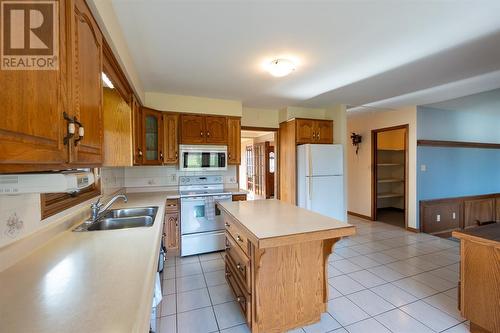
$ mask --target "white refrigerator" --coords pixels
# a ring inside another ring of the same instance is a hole
[[[343,149],[342,145],[336,144],[306,144],[297,146],[297,202],[298,206],[336,219],[341,221],[346,222],[346,216],[343,173]]]

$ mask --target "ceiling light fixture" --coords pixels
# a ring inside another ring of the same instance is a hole
[[[102,72],[101,75],[104,87],[105,87],[109,88],[114,89],[114,86],[112,82],[104,72]]]
[[[267,71],[273,76],[276,77],[283,77],[287,75],[288,75],[295,70],[295,63],[288,59],[280,58],[282,59],[276,59],[271,61],[268,65]]]

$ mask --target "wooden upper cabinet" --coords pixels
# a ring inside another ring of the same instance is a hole
[[[296,143],[298,144],[302,144],[313,143],[315,140],[315,122],[314,120],[306,119],[297,119],[295,120],[296,128]]]
[[[163,154],[163,135],[162,112],[146,108],[142,108],[142,122],[143,146],[142,150],[143,154],[142,163],[144,165],[159,165],[163,164],[164,155]]]
[[[51,170],[67,162],[68,158],[68,146],[64,144],[63,139],[67,131],[67,125],[63,118],[63,111],[69,111],[67,86],[68,64],[67,50],[66,17],[66,1],[57,1],[59,16],[59,70],[0,70],[0,107],[1,111],[0,122],[0,172]]]
[[[237,165],[241,164],[241,122],[240,118],[228,117],[227,121],[228,141],[227,139],[228,151],[228,164],[232,164]]]
[[[142,109],[140,104],[134,94],[131,101],[132,107],[132,131],[133,135],[132,139],[133,151],[133,165],[141,165],[143,160],[143,147],[142,120],[143,122],[142,115]]]
[[[174,113],[163,113],[163,121],[164,129],[163,133],[164,139],[164,164],[177,164],[179,160],[178,144],[178,135],[179,115]]]
[[[181,140],[180,140],[182,144],[202,144],[206,142],[205,135],[205,116],[199,115],[193,115],[180,115],[180,128]]]
[[[72,14],[72,34],[73,38],[72,49],[71,87],[72,95],[72,104],[73,113],[84,129],[84,136],[75,140],[74,156],[71,157],[71,162],[77,164],[101,165],[103,158],[103,122],[102,99],[102,79],[101,81],[103,42],[102,35],[91,13],[84,0],[75,0]]]
[[[315,143],[328,144],[332,144],[333,142],[333,121],[329,120],[316,120],[314,123]]]
[[[315,143],[326,144],[333,144],[333,122],[330,120],[297,119],[295,121],[296,131],[296,144],[311,144]]]
[[[223,116],[205,116],[205,135],[206,143],[211,144],[227,144],[227,134],[228,130],[227,125],[227,118]]]

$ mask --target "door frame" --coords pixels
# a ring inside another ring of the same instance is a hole
[[[403,129],[405,130],[404,151],[405,156],[404,161],[404,192],[405,228],[406,230],[408,227],[408,165],[409,153],[408,155],[409,139],[409,124],[402,125],[399,125],[371,130],[371,159],[372,163],[371,178],[371,221],[377,221],[377,177],[378,173],[377,164],[377,133]]]
[[[241,126],[241,131],[245,130],[256,131],[274,132],[275,152],[275,165],[274,188],[274,199],[280,199],[279,182],[279,144],[277,144],[279,141],[279,128],[269,127],[244,126]],[[239,166],[237,169],[237,179],[239,185],[239,180],[240,176],[239,171]],[[241,137],[240,139],[240,146],[241,144]]]

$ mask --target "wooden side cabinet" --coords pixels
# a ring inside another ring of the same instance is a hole
[[[333,144],[333,121],[329,120],[298,119],[295,120],[296,136],[296,144],[311,144],[315,143],[324,144]]]
[[[55,70],[0,70],[0,104],[2,108],[2,115],[0,119],[0,172],[15,172],[38,171],[73,168],[80,166],[100,166],[103,161],[103,122],[101,74],[103,63],[103,37],[91,13],[84,0],[65,1],[61,0],[57,2],[59,17],[59,68]],[[68,136],[69,123],[75,123],[75,136]]]
[[[84,130],[84,135],[75,140],[74,156],[72,156],[71,161],[78,164],[100,165],[103,160],[103,132],[102,87],[101,73],[102,69],[103,40],[102,35],[91,13],[84,0],[74,0],[73,19],[71,23],[73,40],[72,47],[72,84],[71,84],[74,113]]]
[[[206,131],[205,138],[207,144],[227,144],[227,134],[228,130],[227,125],[227,118],[223,116],[205,116],[205,127]]]
[[[180,120],[180,128],[181,140],[180,140],[182,144],[202,144],[206,142],[205,137],[205,117],[201,115],[193,115],[181,115]]]
[[[142,150],[143,154],[142,161],[142,165],[161,165],[163,162],[163,137],[162,112],[146,108],[142,108]]]
[[[179,156],[178,147],[179,146],[178,137],[179,115],[175,113],[163,113],[163,124],[164,128],[163,132],[164,142],[163,146],[164,150],[164,157],[163,164],[177,164],[179,160]]]
[[[237,165],[241,164],[241,122],[240,118],[234,117],[228,117],[227,121],[228,143],[227,141],[228,151],[228,165]]]
[[[179,199],[167,199],[166,202],[165,216],[164,227],[164,243],[169,250],[177,250],[179,247],[180,227],[179,208]]]
[[[132,114],[133,148],[133,165],[141,165],[143,160],[143,145],[142,122],[143,122],[142,115],[142,108],[137,98],[134,94],[132,97]]]

